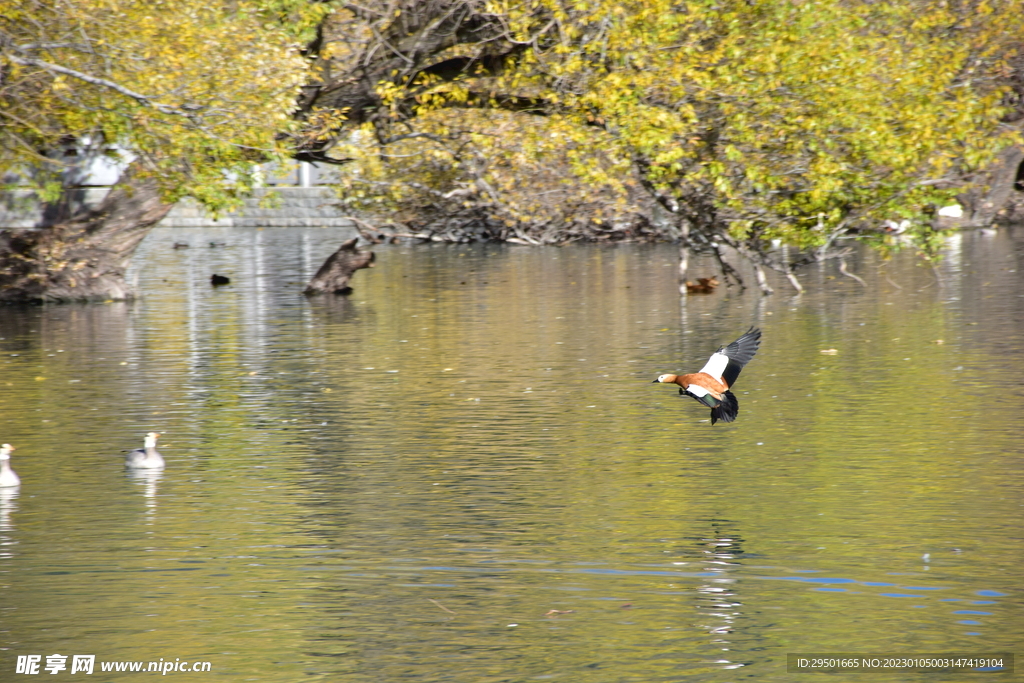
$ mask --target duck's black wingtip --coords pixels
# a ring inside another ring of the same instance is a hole
[[[722,395],[722,402],[711,410],[711,421],[712,425],[719,421],[729,423],[734,422],[738,414],[738,401],[731,391],[725,391]]]
[[[742,369],[756,354],[761,342],[761,330],[752,326],[750,330],[719,352],[724,353],[729,359],[728,363],[722,374],[723,380],[728,387],[733,386]]]

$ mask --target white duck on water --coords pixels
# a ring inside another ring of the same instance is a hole
[[[16,449],[9,444],[5,443],[0,446],[0,488],[7,487],[14,487],[20,485],[20,479],[10,466],[10,452]]]
[[[154,432],[148,432],[144,441],[144,448],[130,451],[127,455],[125,461],[125,467],[132,469],[157,469],[162,468],[166,465],[161,455],[156,449],[156,442],[161,434]]]

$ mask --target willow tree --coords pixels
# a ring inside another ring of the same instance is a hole
[[[550,225],[572,211],[591,210],[598,227],[643,214],[647,225],[659,226],[652,204],[661,208],[663,234],[682,237],[685,247],[708,250],[721,258],[727,245],[752,262],[763,290],[770,291],[764,270],[779,270],[799,289],[793,269],[810,261],[843,255],[835,240],[854,232],[881,249],[893,244],[878,226],[886,219],[908,219],[912,241],[926,257],[936,253],[935,209],[953,202],[960,185],[1016,137],[1006,120],[1019,100],[1010,88],[1023,20],[1017,2],[978,0],[899,0],[890,3],[856,0],[586,0],[391,2],[352,4],[328,19],[320,35],[320,85],[308,91],[304,110],[321,125],[307,141],[308,154],[356,161],[345,185],[348,199],[416,214],[425,210],[495,223],[527,241],[567,238]],[[578,204],[554,206],[540,198],[560,195]]]
[[[252,163],[286,156],[348,166],[347,200],[486,227],[499,237],[534,242],[643,232],[681,238],[687,249],[707,249],[721,258],[726,244],[750,259],[766,292],[765,269],[777,269],[799,287],[792,271],[803,263],[840,254],[835,240],[854,231],[884,248],[887,237],[872,228],[883,218],[906,217],[922,254],[934,254],[937,242],[929,216],[951,200],[957,187],[1013,138],[1005,123],[1021,87],[1017,48],[1024,18],[1011,0],[688,0],[367,0],[359,3],[282,0],[152,3],[135,0],[0,0],[0,171],[36,169],[33,179],[44,198],[57,198],[61,165],[46,153],[66,143],[129,151],[133,163],[102,206],[44,229],[0,236],[0,300],[130,297],[122,275],[143,234],[182,196],[190,195],[216,210],[252,188]],[[317,16],[323,19],[304,51],[316,64],[307,81],[295,38]]]
[[[228,207],[253,186],[254,162],[280,158],[289,152],[279,136],[287,127],[306,68],[293,38],[266,15],[267,8],[280,12],[288,3],[215,2],[191,0],[163,4],[129,0],[0,0],[0,176],[20,176],[20,188],[32,187],[44,201],[58,204],[71,188],[68,158],[58,153],[68,148],[81,155],[107,155],[127,170],[97,209],[72,211],[41,229],[0,233],[0,301],[118,299],[133,296],[123,275],[139,242],[180,197],[191,196],[215,210]]]

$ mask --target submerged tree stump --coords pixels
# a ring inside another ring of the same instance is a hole
[[[352,289],[348,284],[355,271],[362,268],[372,267],[375,257],[374,252],[358,249],[356,245],[359,238],[354,238],[343,243],[340,248],[327,259],[311,280],[304,291],[305,295],[326,294],[350,294]]]

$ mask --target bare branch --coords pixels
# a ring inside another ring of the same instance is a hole
[[[415,132],[411,133],[403,134],[393,136],[380,140],[381,145],[388,145],[402,140],[418,138],[425,138],[442,144],[446,141],[442,137],[432,134],[424,132]]]
[[[12,47],[20,52],[61,49],[71,49],[89,52],[91,51],[88,45],[79,43],[30,43]]]
[[[846,262],[844,258],[840,258],[840,262],[839,271],[843,274],[858,281],[861,285],[867,287],[866,283],[863,279],[847,270],[847,266]]]
[[[191,119],[193,115],[188,112],[172,107],[154,102],[154,98],[138,93],[107,79],[89,75],[79,71],[33,58],[25,58],[14,55],[7,55],[11,61],[22,66],[33,66],[55,73],[69,76],[90,84],[108,88],[137,101],[141,104],[151,107],[164,114],[181,116]]]

